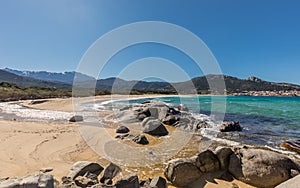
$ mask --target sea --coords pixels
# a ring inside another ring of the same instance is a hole
[[[138,104],[150,100],[157,100],[172,104],[184,104],[195,117],[198,118],[199,114],[203,114],[210,118],[217,125],[212,129],[201,131],[204,135],[211,139],[222,140],[225,142],[230,141],[234,143],[244,144],[269,147],[280,150],[280,144],[288,140],[300,140],[300,97],[250,96],[171,96],[169,97],[164,97],[146,98],[134,99],[127,101],[123,100],[114,102],[112,106],[119,107],[130,104]],[[242,132],[232,132],[222,133],[218,131],[219,125],[224,121],[238,121],[242,128]]]

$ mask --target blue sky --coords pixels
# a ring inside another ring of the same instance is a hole
[[[300,1],[294,0],[193,0],[186,1],[166,0],[162,1],[156,0],[147,1],[133,0],[88,0],[50,0],[46,1],[34,0],[1,0],[0,5],[0,68],[8,67],[21,70],[43,70],[60,72],[65,71],[75,70],[83,55],[92,43],[104,34],[125,24],[140,21],[162,21],[176,24],[191,31],[204,41],[216,58],[224,74],[245,78],[253,75],[269,81],[289,82],[300,84],[300,10]],[[191,78],[197,76],[202,73],[193,66],[186,66],[193,64],[192,60],[176,50],[165,46],[153,44],[135,45],[121,52],[114,57],[101,75],[101,77],[116,76],[127,65],[138,59],[153,56],[162,57],[174,61],[186,71]]]

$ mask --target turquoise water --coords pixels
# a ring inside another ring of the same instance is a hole
[[[166,97],[132,100],[131,103],[139,103],[151,99],[155,99],[170,103],[180,104],[181,103],[185,104],[193,113],[201,113],[209,115],[217,121],[223,120],[232,121],[239,121],[243,129],[242,132],[223,133],[219,133],[218,137],[220,137],[248,144],[261,145],[265,145],[273,147],[278,147],[283,141],[288,140],[300,139],[300,97],[263,97],[241,96],[201,96],[197,97]]]

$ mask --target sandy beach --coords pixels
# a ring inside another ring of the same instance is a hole
[[[82,138],[79,132],[79,126],[75,123],[27,122],[13,121],[0,121],[0,122],[0,178],[20,176],[36,173],[42,168],[49,167],[53,168],[52,174],[58,179],[68,174],[70,166],[77,161],[83,160],[88,161],[95,161],[104,166],[109,162],[93,151],[85,142]],[[40,103],[34,103],[31,101],[25,101],[21,104],[30,108],[48,110],[57,110],[71,112],[73,109],[72,98],[68,98],[66,99],[47,99]],[[236,180],[229,182],[222,180],[215,180],[215,182],[208,182],[205,187],[231,187],[235,184],[241,187],[253,187]],[[110,100],[112,96],[101,96],[96,98],[99,100]],[[82,101],[89,101],[91,98],[83,98]],[[144,177],[152,177],[154,174],[148,174]],[[148,95],[146,96],[131,96],[134,97],[151,97]],[[162,175],[163,173],[159,171],[158,175]]]

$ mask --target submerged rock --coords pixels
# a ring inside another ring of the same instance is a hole
[[[143,132],[154,136],[163,136],[168,135],[168,132],[164,125],[157,119],[150,117],[146,118],[142,121]]]
[[[237,179],[254,186],[261,187],[274,187],[279,184],[291,178],[292,176],[292,170],[299,172],[299,166],[290,159],[289,158],[275,152],[261,149],[247,148],[243,148],[241,149],[237,149],[234,154],[230,155],[229,167],[228,168],[230,173]]]
[[[227,132],[238,131],[242,131],[242,129],[239,123],[240,122],[223,122],[223,123],[219,130],[222,132]]]

